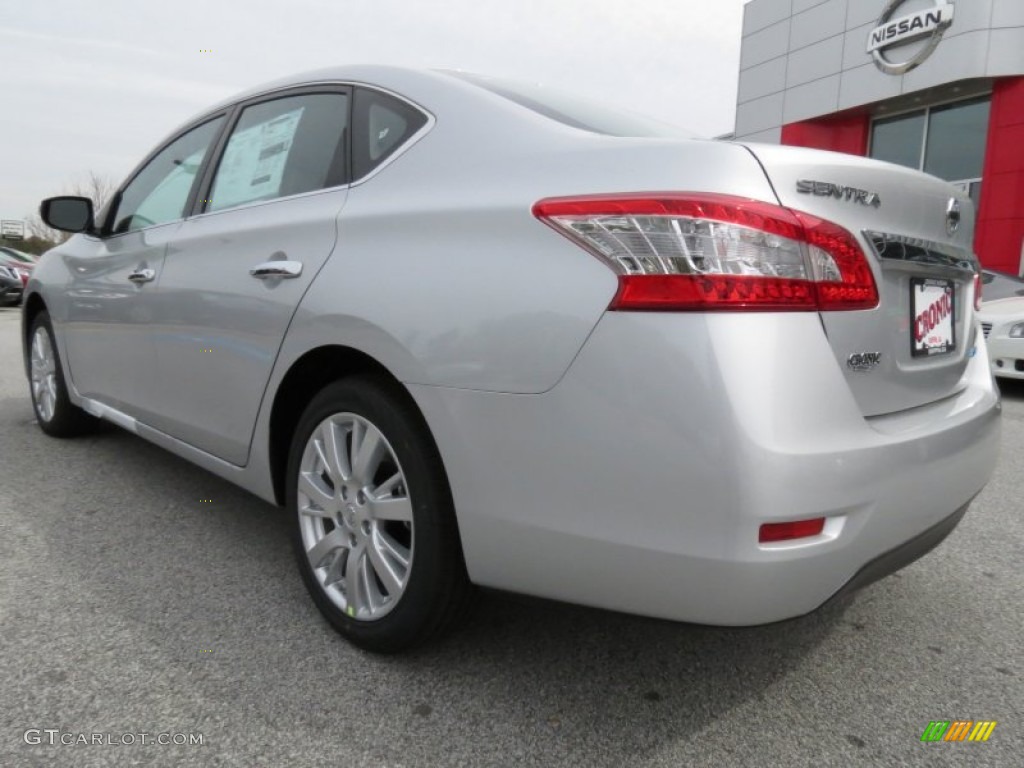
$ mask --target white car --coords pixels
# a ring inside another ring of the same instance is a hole
[[[1024,297],[1011,297],[983,303],[979,312],[979,317],[989,350],[989,357],[993,374],[999,377],[1020,379],[1024,380]]]

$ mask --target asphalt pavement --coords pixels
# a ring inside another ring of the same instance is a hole
[[[1004,386],[1003,454],[994,477],[958,529],[931,555],[844,601],[802,619],[767,627],[732,630],[681,625],[487,592],[465,626],[441,645],[400,657],[378,658],[350,647],[328,627],[307,597],[291,556],[283,512],[116,427],[74,441],[46,438],[34,422],[20,355],[18,310],[0,309],[0,485],[0,766],[493,766],[1024,766],[1024,386]],[[997,720],[987,743],[921,743],[921,735],[931,720]],[[203,744],[157,744],[192,737]]]

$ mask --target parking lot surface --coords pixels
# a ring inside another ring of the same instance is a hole
[[[809,617],[772,626],[730,630],[674,624],[487,592],[466,625],[441,645],[400,657],[380,658],[355,650],[334,634],[307,598],[293,561],[283,512],[127,433],[113,429],[67,442],[48,438],[35,426],[20,355],[18,310],[2,309],[0,318],[0,498],[0,766],[133,766],[677,766],[1023,765],[1024,742],[1024,386],[1004,385],[1003,454],[995,476],[956,531],[940,548],[903,571]],[[997,720],[987,743],[921,743],[920,737],[931,720]],[[202,745],[140,744],[143,734],[202,734]],[[135,744],[70,744],[81,735]]]

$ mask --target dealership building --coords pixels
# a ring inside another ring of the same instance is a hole
[[[1024,0],[750,0],[745,7],[735,137],[739,139],[819,148],[878,158],[928,172],[968,190],[978,209],[975,248],[985,267],[1020,274],[1024,268]]]

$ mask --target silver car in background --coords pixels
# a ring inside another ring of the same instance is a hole
[[[44,256],[26,290],[23,342],[36,416],[48,435],[70,436],[105,418],[289,510],[301,576],[325,617],[354,644],[384,653],[438,636],[461,616],[476,584],[655,617],[723,625],[749,625],[797,617],[924,554],[950,533],[989,478],[998,455],[1000,403],[976,317],[978,264],[971,250],[974,216],[970,199],[934,177],[879,162],[810,150],[693,140],[658,124],[551,91],[458,73],[359,66],[321,71],[263,86],[218,105],[177,130],[140,165],[101,213],[81,198],[51,198],[41,208],[51,226],[80,233]]]

